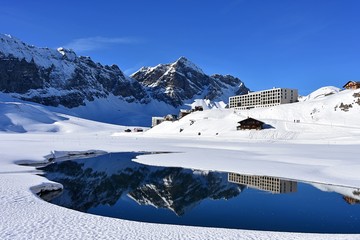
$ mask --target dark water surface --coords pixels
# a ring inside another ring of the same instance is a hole
[[[65,190],[59,195],[54,194],[42,197],[52,203],[76,210],[88,213],[124,219],[146,222],[229,228],[301,232],[336,233],[360,233],[360,188],[352,188],[322,184],[312,184],[286,180],[273,177],[240,175],[233,173],[211,172],[188,169],[147,166],[131,161],[138,155],[143,153],[112,153],[90,158],[64,161],[54,163],[43,168],[44,176],[50,180],[63,184]]]

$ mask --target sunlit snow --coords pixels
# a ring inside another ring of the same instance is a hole
[[[325,94],[321,97],[309,97],[307,101],[267,108],[238,111],[232,109],[216,108],[191,113],[178,121],[163,123],[143,133],[124,132],[125,129],[134,127],[105,124],[58,113],[54,109],[27,103],[12,102],[2,97],[0,101],[0,206],[0,239],[359,239],[360,235],[345,235],[290,233],[208,228],[142,223],[91,215],[67,209],[44,202],[34,194],[42,190],[61,189],[61,185],[50,181],[40,176],[40,172],[29,166],[19,166],[14,162],[43,162],[48,155],[63,156],[72,151],[99,150],[109,152],[117,152],[144,151],[173,152],[172,154],[140,155],[135,161],[151,165],[166,166],[178,166],[195,169],[275,176],[317,182],[360,187],[360,164],[358,160],[360,140],[360,90],[350,90],[338,91],[334,90],[332,94]],[[260,131],[253,130],[237,131],[238,121],[248,117],[257,118],[267,124],[267,128]],[[206,106],[205,102],[200,101],[197,103]]]

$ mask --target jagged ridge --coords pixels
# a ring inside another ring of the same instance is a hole
[[[7,35],[0,35],[0,91],[8,93],[17,93],[12,95],[21,99],[40,103],[46,105],[55,106],[62,105],[70,108],[84,105],[86,100],[92,101],[96,98],[104,98],[111,94],[118,96],[129,102],[136,101],[147,103],[148,96],[139,83],[125,76],[118,66],[114,65],[110,66],[94,62],[88,57],[78,57],[73,51],[62,48],[57,49],[39,48],[26,44],[17,39]]]
[[[147,104],[154,100],[159,101],[178,109],[185,104],[192,103],[194,99],[201,98],[216,101],[227,101],[228,97],[235,94],[241,94],[249,91],[240,79],[229,75],[207,75],[199,68],[183,56],[173,63],[167,64],[161,64],[155,67],[144,67],[132,75],[132,78],[125,76],[118,66],[114,65],[110,66],[96,63],[89,57],[77,56],[74,51],[62,48],[55,49],[45,48],[39,48],[25,43],[11,36],[0,34],[0,91],[7,93],[16,98],[55,107],[61,105],[71,109],[82,106],[97,99],[107,99],[111,96],[117,97],[120,104],[124,102],[131,103]]]
[[[218,74],[210,76],[206,75],[200,68],[184,57],[180,57],[176,62],[168,64],[160,64],[154,67],[144,67],[130,76],[147,88],[153,98],[155,98],[175,106],[180,106],[187,100],[197,98],[202,98],[212,100],[227,100],[229,96],[236,94],[242,94],[249,91],[241,80],[229,75],[224,76]]]

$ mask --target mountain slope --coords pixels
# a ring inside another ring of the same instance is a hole
[[[29,132],[34,133],[55,133],[64,134],[76,132],[81,132],[100,131],[103,129],[112,129],[115,131],[122,131],[127,128],[120,126],[107,124],[79,118],[68,115],[60,114],[56,112],[53,112],[51,107],[44,106],[32,103],[12,102],[11,101],[3,102],[0,99],[0,132],[15,133],[25,133]]]
[[[132,78],[125,76],[118,66],[114,65],[110,66],[94,62],[88,57],[77,56],[72,50],[61,48],[56,49],[40,48],[27,44],[9,35],[0,34],[0,91],[14,98],[53,107],[55,107],[50,110],[93,120],[126,125],[137,125],[150,126],[151,116],[158,115],[177,114],[180,108],[192,103],[196,97],[218,101],[227,101],[229,96],[249,91],[244,84],[237,78],[228,75],[224,76],[218,75],[209,76],[184,57],[172,64],[159,65],[154,68],[143,68],[134,74]]]
[[[323,87],[318,89],[307,96],[299,99],[301,101],[308,101],[308,100],[320,98],[325,97],[329,95],[338,93],[342,90],[336,87],[330,86],[326,86],[328,87]]]
[[[8,93],[13,93],[12,95],[20,99],[40,103],[46,105],[55,106],[62,105],[69,108],[85,105],[85,101],[92,101],[96,98],[106,98],[110,93],[128,102],[138,101],[139,102],[149,102],[147,95],[139,83],[125,76],[119,68],[115,65],[109,66],[94,62],[88,57],[78,57],[73,51],[61,48],[56,50],[47,48],[39,48],[26,44],[15,38],[8,35],[0,35],[0,91]]]
[[[211,76],[206,75],[200,68],[184,57],[182,57],[173,63],[167,64],[160,64],[154,67],[144,67],[130,76],[147,88],[153,98],[163,101],[176,107],[182,105],[187,101],[197,98],[201,98],[218,101],[227,101],[228,97],[237,94],[242,94],[249,91],[241,80],[229,75],[224,76],[218,74]]]
[[[54,132],[58,131],[58,127],[54,123],[58,121],[66,120],[66,118],[57,115],[42,108],[38,108],[33,105],[23,104],[14,102],[10,102],[4,103],[0,102],[0,131],[11,132],[24,133],[28,131],[35,131]]]
[[[164,122],[146,132],[149,136],[165,136],[190,137],[212,137],[216,138],[223,137],[229,139],[254,139],[272,141],[278,140],[295,141],[319,142],[337,142],[354,144],[360,141],[354,141],[356,135],[360,140],[360,89],[355,90],[346,90],[319,98],[310,98],[306,101],[264,108],[256,108],[249,110],[219,109],[206,110],[192,113],[175,122]],[[267,128],[261,131],[249,130],[237,131],[238,122],[248,117],[251,117],[259,120],[267,124]],[[311,95],[313,96],[320,91],[316,90]]]

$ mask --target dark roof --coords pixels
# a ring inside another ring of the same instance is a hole
[[[347,87],[345,86],[352,82],[358,84],[360,84],[360,81],[348,81],[343,87],[343,88]]]
[[[248,118],[238,122],[240,124],[245,124],[250,121],[255,121],[259,123],[259,124],[263,124],[265,123],[261,121],[250,117],[248,117]]]

